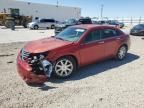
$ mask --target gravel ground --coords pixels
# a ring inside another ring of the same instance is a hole
[[[144,41],[139,37],[131,37],[132,43],[131,49],[127,57],[124,61],[108,60],[95,64],[90,65],[82,68],[70,78],[66,80],[52,78],[44,85],[27,86],[22,80],[18,74],[16,70],[16,57],[18,50],[25,44],[21,42],[4,44],[0,44],[0,73],[1,71],[0,80],[0,108],[144,108],[144,68],[143,70],[144,64],[144,47],[143,49]]]

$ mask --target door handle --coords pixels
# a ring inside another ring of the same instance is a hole
[[[97,42],[100,44],[104,44],[104,41],[100,41],[102,42]]]

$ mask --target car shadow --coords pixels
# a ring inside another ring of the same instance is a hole
[[[56,89],[58,87],[54,87],[48,86],[45,84],[27,84],[31,87],[35,87],[43,91],[46,91],[52,89]]]
[[[132,62],[140,58],[139,57],[139,56],[129,53],[128,53],[127,57],[123,60],[122,61],[118,61],[113,59],[111,59],[97,63],[86,66],[81,68],[70,77],[71,78],[65,79],[59,79],[53,78],[49,79],[48,83],[49,82],[56,83],[62,83],[66,81],[79,80],[95,75],[105,72],[108,70],[116,68]]]

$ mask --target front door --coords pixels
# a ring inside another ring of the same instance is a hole
[[[105,54],[105,52],[104,41],[101,41],[101,30],[92,30],[92,32],[91,30],[85,38],[84,41],[80,46],[81,48],[80,50],[81,64],[84,65],[92,63],[103,58]]]

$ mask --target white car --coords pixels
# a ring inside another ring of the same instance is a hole
[[[40,28],[45,28],[50,29],[48,28],[54,29],[56,24],[56,21],[53,19],[39,19],[39,20],[29,23],[28,26],[30,29],[36,29],[36,30]]]

